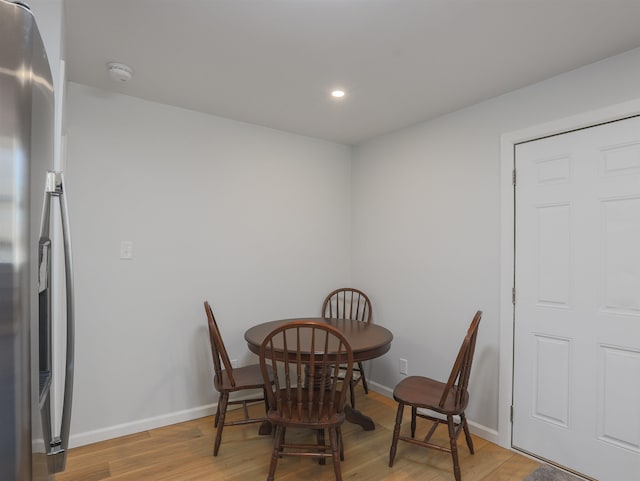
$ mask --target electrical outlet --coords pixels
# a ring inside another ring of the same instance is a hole
[[[400,374],[407,375],[408,375],[408,362],[406,359],[402,359],[402,358],[399,360],[400,364]]]

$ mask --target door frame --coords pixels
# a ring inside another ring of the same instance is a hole
[[[530,127],[528,128],[503,134],[500,139],[501,156],[500,173],[500,309],[499,313],[500,333],[499,349],[498,444],[506,449],[512,449],[512,436],[511,409],[513,396],[514,322],[514,307],[512,301],[512,290],[514,282],[514,231],[515,227],[514,218],[515,214],[514,207],[515,195],[512,178],[515,159],[515,145],[523,142],[622,119],[640,114],[640,98],[618,104]]]

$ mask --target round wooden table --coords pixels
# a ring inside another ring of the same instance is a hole
[[[244,336],[247,342],[249,350],[257,354],[263,341],[268,334],[276,328],[289,322],[311,320],[309,321],[323,322],[336,328],[345,336],[353,351],[354,362],[370,360],[379,357],[389,351],[393,335],[388,329],[375,324],[346,319],[331,319],[319,317],[320,318],[301,318],[274,320],[257,325],[247,330]],[[347,421],[360,425],[365,430],[375,430],[375,425],[372,419],[347,404],[345,411]]]

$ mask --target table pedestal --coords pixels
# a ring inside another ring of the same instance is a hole
[[[347,403],[344,408],[345,413],[346,421],[359,425],[366,431],[370,431],[375,430],[375,424],[373,420],[369,417],[365,415],[360,411],[353,408]]]
[[[375,430],[375,423],[371,418],[365,415],[360,411],[347,404],[346,403],[344,408],[346,421],[359,425],[366,431],[370,431]],[[322,372],[316,372],[314,388],[318,389],[322,378]],[[305,388],[309,388],[309,367],[308,364],[305,368]],[[329,383],[328,376],[325,376],[325,381],[328,386]],[[344,384],[343,389],[347,389],[348,384]]]
[[[259,435],[268,435],[272,434],[272,425],[270,421],[266,420],[260,424],[259,431]]]

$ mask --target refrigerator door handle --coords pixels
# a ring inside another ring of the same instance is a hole
[[[75,338],[74,297],[72,257],[66,188],[63,173],[50,171],[47,175],[46,190],[46,197],[58,197],[60,209],[64,250],[64,257],[66,292],[66,346],[65,379],[60,436],[51,439],[48,454],[53,473],[64,471],[66,463],[66,455],[69,441],[73,385],[75,352],[74,348]],[[43,214],[43,229],[49,230],[48,212]]]

